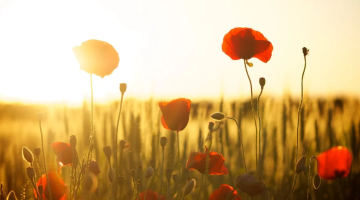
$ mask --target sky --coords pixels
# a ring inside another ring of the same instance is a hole
[[[193,99],[218,99],[221,95],[227,98],[250,97],[250,88],[242,59],[235,61],[222,52],[221,47],[224,35],[234,27],[248,27],[261,32],[273,45],[272,57],[268,63],[263,63],[255,58],[249,59],[255,66],[248,68],[255,95],[260,92],[259,77],[266,77],[266,83],[263,95],[278,96],[288,93],[299,97],[301,76],[304,65],[302,48],[306,47],[310,50],[308,55],[304,83],[305,94],[312,96],[321,96],[348,95],[359,96],[360,75],[360,0],[329,0],[325,2],[321,0],[282,1],[256,0],[247,1],[235,0],[177,0],[65,1],[32,1],[0,0],[0,101],[49,102],[80,102],[90,97],[90,75],[80,69],[71,48],[89,39],[103,40],[113,45],[120,55],[119,65],[110,76],[93,78],[95,101],[102,102],[119,99],[119,83],[127,83],[128,89],[125,95],[129,97],[143,98],[170,99],[182,97]]]

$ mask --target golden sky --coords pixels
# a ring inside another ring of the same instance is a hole
[[[119,97],[118,84],[124,82],[128,84],[127,97],[177,98],[182,97],[193,99],[206,98],[218,98],[222,93],[226,98],[249,97],[250,90],[242,59],[235,62],[222,52],[221,47],[224,35],[233,27],[248,27],[261,32],[274,46],[272,57],[267,64],[253,58],[249,60],[255,64],[249,71],[254,87],[255,95],[259,92],[258,78],[266,77],[265,95],[281,95],[285,92],[289,92],[293,95],[299,95],[301,75],[304,63],[302,52],[304,46],[310,49],[310,54],[307,58],[307,68],[304,82],[305,94],[326,96],[341,94],[349,94],[359,96],[360,75],[360,0],[329,0],[325,2],[320,0],[283,1],[255,0],[250,1],[186,0],[179,1],[171,0],[82,1],[28,1],[0,0],[0,100],[11,101],[50,102],[80,102],[90,94],[89,74],[79,69],[79,65],[71,49],[89,39],[103,40],[113,45],[120,55],[120,63],[111,76],[103,78],[94,77],[94,98],[99,102]]]

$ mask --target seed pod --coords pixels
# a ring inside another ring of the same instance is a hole
[[[34,148],[33,152],[37,158],[40,156],[41,150],[40,148]]]
[[[131,169],[130,172],[132,178],[135,179],[135,176],[136,174],[134,169]]]
[[[215,112],[217,113],[213,113],[211,116],[211,118],[213,118],[215,120],[222,120],[226,117],[225,116],[224,114],[220,112]]]
[[[96,175],[97,175],[101,172],[99,166],[98,162],[94,160],[92,160],[89,165],[89,171],[93,172],[95,176]]]
[[[172,169],[166,169],[165,171],[165,175],[168,181],[169,182],[170,182],[172,175]]]
[[[40,122],[42,122],[44,114],[42,112],[38,112],[37,115],[39,123]]]
[[[27,175],[29,179],[33,180],[33,179],[35,175],[34,169],[32,167],[28,167],[27,170]]]
[[[28,162],[30,164],[32,163],[34,159],[33,156],[32,152],[27,148],[28,147],[23,146],[22,151],[22,155],[24,160]]]
[[[108,178],[110,182],[113,182],[115,177],[115,173],[112,167],[110,167],[108,171]]]
[[[304,171],[304,173],[306,169],[305,165],[306,167],[306,156],[302,156],[297,162],[295,170],[297,174],[298,174]]]
[[[305,47],[302,48],[303,54],[304,56],[308,55],[309,51],[310,50]]]
[[[123,150],[124,149],[126,145],[126,141],[125,140],[121,140],[119,144],[120,148],[120,150]]]
[[[160,141],[160,145],[164,148],[165,147],[167,142],[167,138],[165,137],[161,137]]]
[[[148,180],[154,173],[154,171],[152,167],[150,166],[146,169],[145,174],[145,176]]]
[[[74,148],[75,148],[77,143],[77,139],[75,135],[71,135],[70,138],[70,146]]]
[[[214,122],[209,122],[208,127],[208,128],[210,132],[213,131],[214,127]]]
[[[103,151],[108,160],[110,160],[111,154],[112,156],[112,151],[110,146],[107,146],[103,148]]]
[[[196,181],[194,180],[196,179],[191,179],[187,184],[184,189],[184,196],[185,196],[191,193],[191,192],[195,186]]]
[[[122,94],[122,95],[126,92],[127,88],[127,84],[125,83],[120,83],[120,90]]]
[[[262,90],[266,82],[266,79],[263,77],[262,76],[259,80],[259,83],[261,87]]]

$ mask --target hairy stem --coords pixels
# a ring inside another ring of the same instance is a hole
[[[259,165],[258,167],[259,171],[258,173],[259,175],[259,179],[261,182],[261,127],[262,127],[260,115],[260,98],[263,91],[263,87],[262,86],[261,91],[258,97],[257,102],[257,110],[259,125],[259,163],[258,161]]]
[[[43,156],[44,168],[47,181],[47,182],[50,186],[50,183],[47,172],[45,157],[44,150],[43,134],[41,123],[40,119],[39,121],[39,125],[41,136],[42,150]],[[46,187],[48,188],[48,191],[50,196],[50,200],[52,200],[52,196],[50,187]]]

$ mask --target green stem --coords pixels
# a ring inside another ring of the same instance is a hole
[[[47,184],[51,185],[50,184],[50,183],[47,172],[45,157],[44,150],[43,134],[42,129],[41,122],[39,119],[39,124],[41,136],[42,150],[43,156],[44,168],[47,181]],[[48,191],[50,195],[50,200],[52,200],[52,195],[50,187],[46,187],[48,188]]]
[[[258,138],[257,128],[256,115],[254,111],[253,100],[253,95],[252,84],[247,68],[246,61],[244,58],[244,64],[247,76],[249,80],[251,92],[251,106],[254,120],[256,133],[256,143],[255,147],[256,151],[256,157],[255,155],[256,161],[256,168],[258,168],[258,159],[257,154],[258,154],[257,151],[257,136]],[[256,170],[258,173],[258,169]]]
[[[162,191],[163,177],[163,171],[164,157],[164,147],[162,147],[162,162],[160,172],[160,182],[161,180],[160,191],[158,196],[158,200],[160,199],[161,191]]]
[[[240,139],[241,146],[242,150],[243,163],[244,163],[245,172],[247,175],[247,170],[245,158],[244,148],[243,144],[243,140],[241,136],[241,132],[240,125],[235,118],[230,117],[226,117],[226,118],[231,119],[235,122],[238,128],[238,136]]]
[[[202,174],[202,176],[199,190],[197,198],[197,200],[199,200],[201,190],[203,182],[204,176],[204,174]],[[185,199],[185,196],[184,197]]]
[[[117,157],[118,147],[118,132],[120,119],[122,107],[124,93],[121,93],[120,105],[118,115],[116,130],[115,135],[115,150],[114,148],[115,156],[114,154],[115,162],[115,177],[119,176],[118,175],[118,161]],[[115,197],[116,199],[117,191],[117,178],[115,178],[115,184],[114,182],[115,190]],[[120,169],[119,171],[121,176],[122,174],[122,165],[120,165]],[[120,162],[122,161],[121,158],[122,156],[120,152]],[[121,149],[120,151],[122,151]]]
[[[177,139],[178,153],[178,165],[179,175],[179,179],[181,176],[181,166],[180,155],[180,151],[179,136],[179,131],[177,131],[176,136],[177,134]]]
[[[145,179],[145,195],[144,200],[146,200],[147,196],[147,184]]]
[[[261,125],[260,110],[260,106],[258,105],[260,105],[259,101],[260,103],[260,98],[263,91],[263,87],[261,87],[261,91],[258,97],[257,102],[257,110],[259,125],[259,167],[258,165],[259,173],[258,171],[259,177],[260,182],[261,180]]]

